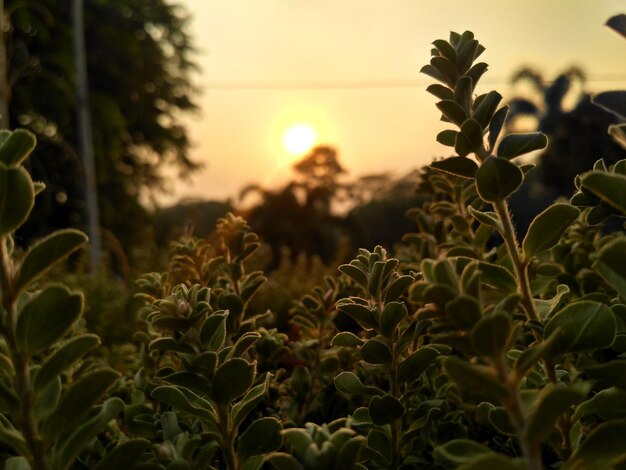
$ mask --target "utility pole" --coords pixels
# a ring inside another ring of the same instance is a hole
[[[4,0],[0,0],[0,129],[8,129],[9,125],[9,113],[8,109],[10,93],[8,81],[8,68],[5,39],[5,28],[6,20],[4,6]]]
[[[79,150],[83,163],[85,197],[90,243],[91,273],[97,272],[101,264],[102,246],[99,216],[98,199],[92,133],[91,115],[90,110],[85,46],[84,25],[84,5],[83,0],[72,0],[72,10],[75,66],[76,76],[76,99],[79,145]]]

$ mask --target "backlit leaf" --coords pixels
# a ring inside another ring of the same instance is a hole
[[[611,345],[615,337],[616,331],[616,320],[610,308],[600,303],[592,301],[579,301],[569,304],[555,314],[546,325],[544,333],[546,337],[551,336],[557,329],[561,329],[550,349],[550,354],[561,354],[567,352],[579,352],[607,347]]]
[[[479,168],[476,174],[476,187],[479,194],[482,199],[487,202],[497,202],[505,199],[518,189],[523,180],[523,175],[521,169],[516,165],[503,158],[497,157],[488,157]]]
[[[497,149],[497,153],[498,157],[509,159],[537,150],[543,149],[548,144],[547,136],[540,132],[533,132],[529,133],[508,134],[501,141]]]
[[[530,259],[536,254],[549,249],[557,244],[565,231],[577,218],[579,214],[579,210],[572,205],[560,203],[556,203],[547,208],[534,218],[523,241],[523,248],[526,258]]]

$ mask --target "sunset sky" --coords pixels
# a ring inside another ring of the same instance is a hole
[[[412,0],[177,0],[194,17],[190,29],[198,48],[197,59],[203,71],[194,78],[203,94],[197,99],[201,112],[187,121],[194,146],[192,156],[206,166],[189,181],[175,184],[175,191],[164,203],[187,197],[222,199],[235,196],[244,185],[254,182],[273,187],[287,180],[291,156],[283,146],[283,135],[292,124],[308,124],[314,129],[318,143],[336,146],[341,161],[352,176],[388,171],[399,175],[431,160],[435,156],[447,156],[447,149],[435,142],[436,133],[444,127],[434,105],[435,99],[424,90],[431,81],[417,72],[429,59],[430,43],[435,39],[448,37],[449,31],[472,30],[487,49],[481,58],[491,65],[478,92],[496,88],[506,97],[513,94],[508,82],[513,72],[522,65],[533,65],[550,78],[572,64],[583,66],[589,77],[588,89],[626,88],[626,41],[603,25],[609,16],[626,11],[624,0],[528,0],[517,2],[499,0],[439,0],[435,2]]]

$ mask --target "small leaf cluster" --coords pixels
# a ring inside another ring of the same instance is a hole
[[[271,416],[251,420],[251,415],[266,396],[273,373],[258,371],[257,358],[266,360],[282,352],[280,335],[262,328],[258,324],[268,315],[248,315],[247,306],[252,296],[265,280],[260,272],[246,273],[245,261],[260,247],[257,238],[241,218],[230,214],[218,223],[218,239],[216,248],[206,241],[187,238],[174,248],[170,272],[162,275],[148,275],[138,282],[146,291],[139,296],[147,303],[142,311],[148,328],[142,335],[144,346],[144,366],[137,377],[136,384],[139,391],[150,398],[152,407],[145,403],[130,419],[130,426],[141,430],[140,424],[158,421],[144,436],[152,439],[161,437],[161,451],[153,456],[161,463],[178,468],[202,468],[221,464],[230,469],[260,469],[264,454],[277,449],[282,442],[280,421]],[[179,279],[187,277],[190,281],[172,286],[166,279]],[[178,439],[185,439],[185,452],[178,450]],[[155,419],[154,410],[168,410]],[[169,431],[163,426],[172,426],[177,432]],[[263,348],[255,349],[259,344],[264,344]]]
[[[21,256],[16,253],[12,233],[25,223],[33,207],[36,194],[44,189],[43,184],[33,182],[23,164],[35,146],[35,137],[24,129],[11,132],[3,130],[0,134],[0,422],[0,442],[10,451],[2,456],[5,468],[68,469],[86,450],[95,436],[107,428],[109,422],[118,416],[124,407],[123,401],[115,397],[104,399],[118,380],[119,374],[111,369],[98,367],[93,361],[84,361],[85,356],[100,343],[96,335],[82,333],[79,325],[83,310],[83,296],[58,283],[49,284],[42,281],[43,274],[86,243],[88,237],[76,230],[60,230],[36,242]]]

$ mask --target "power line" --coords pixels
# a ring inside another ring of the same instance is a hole
[[[240,91],[281,91],[304,90],[346,90],[379,89],[418,88],[424,88],[433,82],[425,79],[423,80],[366,80],[352,81],[348,80],[318,81],[237,81],[233,80],[221,81],[211,81],[202,85],[205,90]],[[602,74],[589,77],[584,82],[589,84],[598,83],[626,83],[626,74]],[[510,79],[499,77],[494,77],[480,80],[482,85],[511,85]]]

